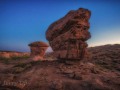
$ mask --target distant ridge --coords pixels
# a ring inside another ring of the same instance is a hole
[[[14,51],[4,50],[0,50],[0,52],[10,52],[21,53],[28,53],[30,52],[26,52]]]

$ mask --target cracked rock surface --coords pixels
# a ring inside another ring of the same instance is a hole
[[[91,15],[91,13],[88,9],[80,8],[77,10],[73,10],[69,12],[62,18],[56,21],[49,26],[46,32],[46,38],[49,42],[49,43],[53,50],[55,54],[54,54],[57,58],[70,59],[81,59],[87,56],[87,49],[86,49],[88,45],[87,44],[86,42],[91,36],[88,30],[89,30],[90,26],[89,20]]]

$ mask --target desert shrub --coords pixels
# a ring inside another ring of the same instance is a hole
[[[25,68],[29,68],[33,66],[29,63],[29,64],[26,65]]]
[[[24,68],[26,64],[24,63],[20,63],[22,62],[19,63],[13,67],[23,67]]]
[[[0,56],[0,60],[9,60],[11,58],[8,58]]]
[[[13,67],[17,67],[28,68],[32,66],[31,63],[25,64],[27,63],[20,63],[15,66]]]
[[[27,63],[20,63],[16,65],[13,67],[13,73],[20,73],[29,68],[32,67],[32,64],[30,63],[25,64]]]
[[[0,56],[0,60],[4,62],[8,62],[7,63],[11,60],[17,60],[24,59],[28,59],[29,57],[29,55],[17,56],[13,55],[15,56],[8,57],[10,58],[6,57]]]
[[[11,59],[14,60],[24,59],[28,59],[30,57],[28,55],[25,55],[21,56],[11,56]]]
[[[9,64],[9,60],[7,59],[3,61],[5,64]]]
[[[6,64],[10,64],[9,63],[10,58],[8,58],[0,56],[0,61],[1,61]]]
[[[40,63],[42,61],[40,60],[36,61],[29,62],[33,65],[35,65]]]
[[[24,71],[26,69],[21,67],[17,67],[13,69],[13,73],[20,73]]]

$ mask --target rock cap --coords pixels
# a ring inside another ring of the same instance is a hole
[[[31,43],[27,46],[36,47],[48,47],[50,46],[46,43],[41,41],[38,41]]]

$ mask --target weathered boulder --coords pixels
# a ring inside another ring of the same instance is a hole
[[[45,52],[48,47],[48,44],[45,43],[40,41],[36,41],[38,42],[34,42],[30,44],[29,44],[31,51],[31,55],[29,55],[33,58],[32,59],[36,61],[37,60],[43,60],[43,56],[45,55]]]
[[[73,10],[67,13],[69,14],[66,15],[62,18],[50,25],[46,32],[46,37],[50,44],[50,45],[55,53],[54,55],[58,58],[69,59],[81,59],[85,57],[86,54],[87,56],[87,49],[86,51],[87,43],[85,41],[89,39],[91,36],[88,30],[90,27],[89,19],[91,14],[91,12],[87,9],[80,8],[77,10]]]

